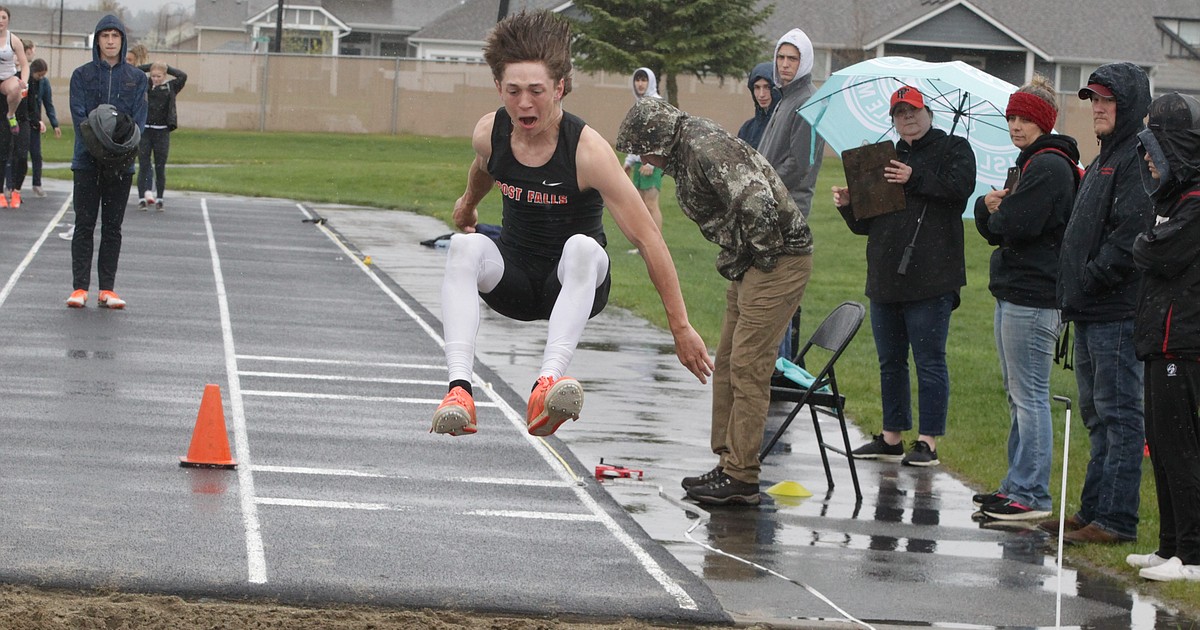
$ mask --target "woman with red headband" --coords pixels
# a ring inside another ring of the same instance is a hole
[[[978,231],[995,250],[991,256],[989,289],[995,298],[994,334],[1010,410],[1011,427],[1007,447],[1008,471],[996,492],[974,495],[975,504],[986,517],[1003,520],[1039,520],[1052,515],[1052,500],[1049,492],[1053,436],[1049,387],[1052,364],[1060,323],[1056,297],[1059,251],[1080,178],[1076,140],[1052,132],[1058,113],[1052,84],[1044,77],[1037,75],[1011,95],[1006,112],[1011,141],[1020,151],[1015,166],[1019,175],[1012,187],[991,192],[976,201],[975,220]]]

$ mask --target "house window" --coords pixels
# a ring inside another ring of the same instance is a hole
[[[1161,23],[1172,32],[1189,45],[1195,47],[1200,46],[1200,20],[1162,20]]]

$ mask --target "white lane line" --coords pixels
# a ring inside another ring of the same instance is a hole
[[[201,207],[206,229],[219,307],[232,418],[234,431],[236,459],[240,464],[237,469],[239,484],[239,496],[245,532],[249,583],[259,584],[267,582],[265,554],[260,524],[254,499],[254,486],[247,428],[235,350],[227,295],[206,198],[201,198]]]
[[[237,355],[238,359],[254,361],[285,362],[339,365],[366,366],[371,367],[384,367],[404,369],[422,369],[444,371],[446,365],[426,364],[409,364],[401,363],[342,360],[294,357],[259,355]]]
[[[259,497],[255,501],[261,505],[325,509],[340,509],[374,511],[405,511],[412,508],[408,506],[373,503]],[[599,520],[593,514],[578,513],[535,512],[508,510],[468,510],[457,513],[466,516],[477,516],[577,522],[595,522]]]
[[[470,516],[481,516],[511,518],[584,522],[597,522],[601,519],[593,514],[575,513],[535,512],[508,510],[469,510],[461,513]]]
[[[319,475],[336,476],[403,479],[407,477],[362,472],[348,469],[328,469],[305,467],[293,467],[266,465],[254,465],[252,469],[256,472],[267,472],[291,474]]]
[[[40,236],[35,242],[24,258],[11,275],[5,285],[0,290],[0,307],[4,304],[15,285],[49,236],[54,230],[72,203],[72,195],[68,195],[60,209],[50,221]]]
[[[271,505],[293,507],[364,510],[373,511],[399,511],[404,509],[403,507],[384,504],[317,500],[285,499],[278,498],[258,497],[255,502],[262,505]]]
[[[249,376],[265,378],[334,381],[399,384],[445,386],[444,380],[432,380],[404,379],[377,377],[366,377],[339,375],[330,375],[301,373],[271,372],[240,370],[239,373],[243,376]]]
[[[284,398],[343,400],[351,400],[373,402],[390,402],[408,404],[415,404],[435,406],[441,403],[441,399],[408,398],[402,397],[372,396],[340,394],[330,394],[306,392],[278,391],[266,390],[243,390],[241,395]],[[476,402],[476,407],[496,407],[496,403]]]
[[[393,475],[365,472],[348,469],[279,466],[273,465],[254,465],[252,469],[256,472],[272,472],[270,473],[375,478],[406,480],[414,478],[407,475]],[[459,477],[459,478],[438,479],[444,481],[463,483],[552,488],[566,488],[575,486],[571,482],[529,479],[476,477]]]

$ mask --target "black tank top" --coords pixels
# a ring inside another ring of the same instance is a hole
[[[503,197],[503,211],[501,243],[522,254],[553,259],[560,258],[565,240],[576,234],[584,234],[596,239],[603,247],[607,245],[602,223],[603,201],[596,189],[579,191],[576,164],[576,151],[585,122],[575,115],[563,111],[555,152],[544,166],[530,167],[520,163],[513,155],[510,141],[513,128],[511,119],[504,108],[496,111],[491,138],[491,156],[486,168]]]

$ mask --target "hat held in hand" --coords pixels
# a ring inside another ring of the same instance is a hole
[[[137,125],[129,115],[117,111],[113,105],[105,103],[98,106],[89,113],[86,120],[81,123],[80,128],[86,148],[101,167],[117,169],[130,167],[136,157],[140,140],[140,131]]]

